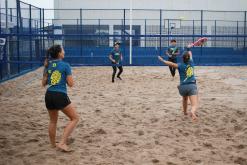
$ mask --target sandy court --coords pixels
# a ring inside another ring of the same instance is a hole
[[[177,88],[179,80],[177,72],[173,82],[168,67],[124,67],[123,81],[118,80],[112,85],[111,80],[112,67],[82,67],[73,69],[76,86],[68,92],[71,100],[75,105],[80,116],[81,120],[78,126],[69,141],[70,145],[74,151],[70,153],[63,153],[50,148],[47,129],[49,120],[44,101],[45,89],[41,87],[42,68],[10,81],[0,84],[0,103],[1,107],[0,134],[0,165],[41,165],[45,164],[50,165],[150,165],[154,164],[161,165],[231,165],[236,164],[247,165],[247,67],[196,67],[196,72],[199,90],[200,106],[198,111],[199,121],[193,124],[190,117],[183,116],[181,106],[181,100]],[[60,138],[64,126],[68,119],[60,112],[57,137]]]

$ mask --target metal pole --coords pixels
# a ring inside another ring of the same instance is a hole
[[[195,32],[194,19],[193,20],[193,44],[195,40],[194,38]]]
[[[1,75],[0,79],[2,80],[3,77],[2,72],[3,68],[2,70],[2,62],[1,60],[0,63],[0,77]],[[1,11],[1,3],[0,5],[0,13],[3,13]],[[0,27],[0,36],[1,34],[1,25]],[[1,21],[1,14],[0,15],[0,23]],[[2,56],[2,60],[4,59]],[[4,55],[4,54],[5,53],[1,54]],[[5,42],[5,44],[6,44],[6,43]],[[3,50],[4,52],[4,49]]]
[[[203,34],[203,10],[201,10],[201,38]]]
[[[201,38],[203,35],[203,10],[201,10]],[[200,51],[201,57],[203,53],[202,49],[202,46],[201,46]],[[199,59],[199,64],[200,62],[200,57]]]
[[[130,36],[129,51],[129,64],[132,65],[132,0],[130,0]]]
[[[123,46],[123,52],[124,52],[123,56],[125,56],[126,52],[125,53],[126,49],[126,45],[125,42],[126,36],[125,38],[125,33],[126,29],[125,31],[126,21],[126,9],[122,10],[124,11],[124,17],[123,24],[124,28],[123,26],[124,33]],[[113,40],[113,42],[114,42],[114,41]]]
[[[29,42],[30,46],[29,44],[30,48],[29,52],[30,50],[30,61],[32,61],[32,35],[31,37],[32,31],[32,11],[31,13],[32,9],[31,11],[31,6],[29,3],[29,34],[30,34],[29,38],[30,44]],[[31,65],[31,70],[33,66],[32,67],[32,62]]]
[[[19,19],[20,18],[19,24],[21,29],[21,33],[23,30],[23,23],[22,19],[21,12],[20,0],[17,0],[17,8],[20,9],[16,11],[19,11],[19,18],[16,19]]]
[[[217,21],[215,19],[215,47],[216,49],[217,41],[216,37],[217,33],[217,27],[216,29],[217,25]]]
[[[168,45],[169,47],[170,34],[170,20],[168,18]]]
[[[244,56],[246,53],[246,21],[247,17],[246,19],[247,15],[247,13],[245,10],[244,15],[244,37],[245,35],[244,40]]]
[[[145,49],[146,47],[146,32],[147,34],[146,25],[146,18],[145,21]]]
[[[238,26],[239,28],[239,22],[237,20],[237,36],[239,35]],[[237,37],[237,42],[236,44],[237,46],[238,49],[238,42],[239,38]]]
[[[12,23],[12,16],[13,18],[12,12],[12,8],[10,8],[10,20]]]
[[[82,9],[80,9],[80,35],[81,33],[80,37],[81,35],[80,40],[80,55],[81,57],[83,53],[82,52],[83,43],[82,42],[82,35],[83,31],[82,26]]]
[[[6,37],[6,49],[7,63],[7,74],[9,78],[10,75],[10,61],[9,46],[9,37]],[[5,26],[7,35],[9,33],[8,26],[8,0],[5,0],[5,4],[6,18],[6,25]]]
[[[43,25],[42,32],[42,36],[43,34],[42,38],[43,52],[44,55],[45,53],[45,39],[44,35],[45,31],[45,25],[44,12],[44,7],[42,10],[43,13],[42,14],[43,19],[42,17]]]
[[[42,53],[43,47],[41,43],[42,43],[42,37],[41,36],[42,32],[41,34],[42,28],[42,11],[40,7],[40,21],[39,34],[40,34],[39,41],[40,42],[39,44],[40,46],[39,47],[40,51],[39,49],[40,57],[40,63],[42,60]]]
[[[216,38],[217,32],[217,21],[215,19],[215,32],[214,36],[215,34],[214,41],[215,41],[214,50],[215,54],[216,54],[217,40],[217,36]]]
[[[79,29],[78,31],[79,27],[79,19],[77,19],[77,23],[76,26],[77,24],[76,29],[76,33],[79,34]]]
[[[100,34],[100,19],[98,19],[98,26],[99,30],[98,34],[99,32],[98,37],[98,47],[100,47],[100,39],[101,41]]]
[[[160,35],[159,40],[160,44],[159,42],[160,46],[159,50],[160,49],[159,51],[159,55],[161,56],[162,54],[161,50],[162,52],[162,36],[161,38],[162,32],[162,10],[160,10]]]
[[[1,15],[3,14],[0,14],[0,23],[2,20],[2,16]],[[1,9],[2,9],[1,3],[0,5],[0,13],[2,13]],[[1,26],[0,27],[0,35],[2,33]]]
[[[185,35],[183,30],[182,44],[183,49],[185,46],[185,39],[184,35]],[[181,19],[180,20],[180,28],[182,25],[182,21],[185,19],[183,18]]]
[[[20,5],[16,5],[18,6],[17,9],[17,56],[18,60],[17,60],[19,63],[20,59],[20,43],[19,39],[20,39],[19,35],[20,21],[19,16],[20,18]],[[18,62],[17,66],[18,64],[18,74],[20,71],[20,65]]]

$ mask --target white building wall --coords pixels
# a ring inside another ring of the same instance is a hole
[[[229,11],[247,11],[247,0],[133,0],[133,9],[154,9],[177,10],[206,10]],[[128,9],[129,7],[129,0],[71,0],[54,0],[54,8],[57,9],[115,9]],[[97,10],[92,11],[88,10],[83,10],[82,15],[82,19],[123,19],[123,10],[114,10],[109,11],[105,10]],[[162,15],[162,19],[177,19],[182,18],[188,20],[200,20],[201,18],[200,11],[189,12],[181,11],[164,11]],[[244,12],[240,13],[216,13],[208,12],[204,12],[203,18],[213,20],[233,20],[244,21]],[[80,19],[80,10],[63,10],[61,11],[55,11],[55,19],[75,19]],[[133,10],[133,19],[159,19],[159,11],[137,11]],[[67,20],[67,25],[77,20],[70,20],[70,22]],[[126,12],[126,18],[129,18],[128,10]],[[63,21],[64,24],[66,21]]]
[[[140,9],[157,9],[178,10],[224,10],[228,11],[230,10],[245,11],[247,8],[247,1],[245,0],[133,0],[133,8]],[[125,9],[129,8],[129,0],[54,0],[54,7],[57,8],[73,8],[94,9]]]
[[[182,26],[192,26],[192,23],[184,21],[185,20],[195,20],[195,26],[200,27],[201,25],[201,10],[204,10],[203,17],[206,34],[212,34],[212,28],[214,25],[214,20],[219,20],[230,21],[228,22],[218,22],[217,26],[229,26],[236,27],[236,21],[240,21],[239,25],[243,27],[244,15],[244,11],[247,11],[247,0],[133,0],[133,9],[151,9],[149,10],[133,10],[133,25],[141,25],[141,34],[144,34],[145,29],[144,26],[144,20],[147,19],[147,28],[152,28],[153,32],[147,31],[151,34],[158,34],[160,22],[160,14],[159,10],[162,9],[162,28],[168,27],[168,21],[164,19],[179,19],[177,20],[171,20],[170,23],[175,23],[177,27]],[[72,9],[70,10],[55,10],[55,19],[60,20],[55,22],[55,25],[60,26],[66,24],[72,24],[76,25],[80,16],[80,9],[82,9],[82,15],[83,25],[98,25],[98,19],[101,19],[101,25],[110,25],[110,34],[113,34],[113,25],[121,25],[122,23],[121,19],[124,19],[123,9],[126,9],[126,25],[129,25],[129,0],[59,0],[54,0],[54,9]],[[216,11],[242,11],[240,12],[214,12]],[[161,34],[165,34],[167,31],[163,30]],[[194,11],[180,11],[182,10],[196,10]],[[180,25],[179,20],[183,20],[181,24]],[[99,9],[97,10],[89,10],[91,9]],[[154,25],[158,27],[150,27]],[[141,21],[136,19],[142,19]],[[142,47],[143,43],[141,43]],[[101,10],[106,9],[108,10]],[[210,20],[212,21],[205,21]]]

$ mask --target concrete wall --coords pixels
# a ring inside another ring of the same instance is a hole
[[[215,25],[215,20],[217,20],[217,27],[233,27],[237,30],[237,21],[239,21],[238,26],[243,29],[244,23],[244,11],[247,11],[247,0],[133,0],[133,9],[140,9],[138,10],[133,10],[133,25],[141,25],[141,34],[144,34],[145,20],[147,18],[146,24],[147,29],[158,29],[156,30],[148,30],[147,34],[159,34],[160,14],[160,9],[162,9],[162,28],[166,28],[172,24],[175,24],[176,28],[181,28],[179,34],[188,34],[181,31],[186,27],[192,27],[192,21],[185,21],[188,20],[196,20],[193,25],[197,28],[201,26],[201,10],[204,10],[203,15],[203,24],[205,32],[204,34],[213,34],[212,30]],[[80,15],[80,7],[82,10],[82,25],[98,25],[98,19],[100,19],[100,25],[110,25],[110,35],[113,31],[112,29],[113,25],[121,25],[124,17],[124,13],[123,9],[126,9],[126,25],[129,25],[129,0],[78,0],[54,0],[54,9],[72,9],[70,10],[56,10],[54,14],[56,21],[52,22],[57,26],[61,26],[65,24],[73,24],[75,25],[79,23]],[[178,10],[196,10],[194,11],[176,11]],[[162,30],[162,34],[166,34],[167,30]],[[57,33],[63,33],[59,29]],[[97,10],[86,10],[88,9],[99,9]],[[139,10],[141,9],[151,9],[149,10]],[[169,23],[166,19],[170,19]],[[223,12],[225,11],[232,11],[230,12]],[[240,11],[238,12],[231,12],[233,11]],[[100,10],[102,9],[108,9],[106,10]],[[182,23],[179,21],[182,20]],[[113,10],[118,9],[120,10]]]
[[[133,8],[140,9],[158,9],[179,10],[225,10],[227,11],[232,10],[243,11],[247,10],[247,1],[245,0],[133,0]],[[54,7],[57,8],[73,8],[94,9],[120,9],[129,8],[129,0],[54,0]]]
[[[159,9],[172,10],[206,10],[229,11],[247,11],[247,0],[188,0],[184,1],[180,0],[133,0],[133,9],[157,9],[157,11],[133,11],[133,19],[160,19]],[[121,0],[123,1],[115,0],[54,0],[54,5],[55,9],[115,9],[128,9],[129,7],[129,0]],[[123,10],[83,10],[82,15],[82,19],[123,19]],[[203,17],[204,20],[223,20],[240,21],[244,21],[244,12],[204,12]],[[173,19],[196,20],[201,20],[201,15],[200,11],[186,12],[188,11],[163,11],[162,19]],[[63,24],[76,24],[76,19],[80,19],[80,10],[62,10],[54,12],[55,19],[75,19],[68,21],[63,20]],[[129,19],[129,11],[127,10],[126,13],[126,18]],[[159,21],[154,21],[155,24],[159,24]],[[93,23],[93,21],[90,22]]]

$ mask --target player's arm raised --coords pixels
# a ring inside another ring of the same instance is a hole
[[[164,60],[161,56],[158,56],[158,59],[165,64],[174,68],[178,68],[178,64],[168,61]]]

